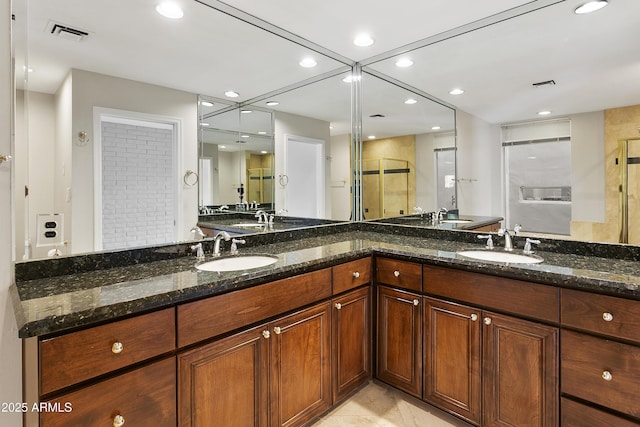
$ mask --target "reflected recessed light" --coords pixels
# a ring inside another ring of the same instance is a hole
[[[172,19],[179,19],[183,17],[183,12],[179,5],[171,1],[165,1],[156,6],[156,11],[163,16]]]
[[[242,134],[241,137],[244,138],[249,138],[250,136],[246,134]]]
[[[24,66],[24,68],[28,73],[32,73],[34,70],[33,68]]]
[[[200,103],[202,106],[211,107],[214,105],[212,102],[208,101],[200,101]]]
[[[226,93],[225,91],[225,96],[233,98],[240,96],[238,95],[240,94],[234,91],[227,91]]]
[[[589,1],[581,5],[573,11],[577,14],[585,14],[593,12],[603,8],[608,5],[607,0],[596,0],[592,1]]]
[[[376,136],[374,135],[369,135],[368,138],[369,139],[371,140],[376,138]]]
[[[413,105],[411,104],[416,104],[418,101],[415,99],[411,98],[404,101],[405,104]]]
[[[205,122],[201,122],[200,125],[202,126],[206,126],[204,127],[209,126],[210,126],[210,124]]]
[[[261,150],[260,153],[262,154],[266,154],[269,152],[265,150]]]
[[[450,89],[449,94],[454,95],[459,95],[464,93],[464,90],[463,90],[459,88],[455,88],[451,90]]]
[[[541,116],[550,115],[551,113],[551,111],[546,110],[544,111],[539,111],[537,114]]]
[[[268,133],[265,131],[259,131],[258,134],[262,135],[266,135]]]
[[[244,114],[248,114],[254,112],[251,110],[241,110],[241,113]]]
[[[267,101],[266,104],[268,106],[274,106],[279,105],[279,102],[275,101]]]
[[[370,35],[365,33],[361,33],[356,36],[353,42],[356,46],[362,47],[366,47],[370,46],[374,44],[374,41]]]
[[[299,62],[299,65],[305,68],[311,68],[316,66],[318,64],[317,63],[314,59],[310,57],[307,57],[305,58]]]
[[[396,62],[395,64],[397,67],[404,68],[412,66],[414,63],[411,59],[407,58],[402,58],[397,61]]]
[[[442,128],[439,126],[434,126],[430,129],[435,130],[439,130]]]
[[[226,149],[227,147],[223,145],[220,145],[219,148],[222,149]]]
[[[530,159],[533,160],[538,158],[535,156],[528,156],[527,159]]]

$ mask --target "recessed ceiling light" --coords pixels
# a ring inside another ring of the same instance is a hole
[[[227,147],[223,145],[220,145],[219,148],[222,149],[226,149]]]
[[[528,156],[527,159],[533,160],[538,158],[535,156]]]
[[[172,19],[179,19],[183,17],[183,12],[179,5],[171,1],[164,1],[156,6],[156,11],[163,16]]]
[[[279,105],[279,102],[275,101],[267,101],[266,104],[268,106],[274,106]]]
[[[268,133],[265,131],[259,131],[258,134],[262,135],[266,135]]]
[[[608,0],[595,0],[593,1],[589,1],[581,5],[574,10],[575,14],[585,14],[593,12],[598,10],[608,5]]]
[[[442,128],[439,126],[434,126],[430,129],[435,130],[439,130]]]
[[[370,46],[374,44],[374,41],[370,35],[366,33],[361,33],[356,36],[353,41],[354,45],[361,47],[366,47]]]
[[[202,106],[211,107],[214,105],[212,102],[208,101],[200,101],[200,103]]]
[[[241,137],[244,138],[249,138],[250,136],[246,134],[242,134]]]
[[[551,111],[545,110],[544,111],[540,111],[536,114],[543,116],[552,114],[551,113]]]
[[[225,96],[233,98],[240,96],[238,95],[240,94],[234,91],[227,91],[226,93],[225,91]]]
[[[210,126],[210,124],[205,122],[201,122],[200,125],[206,127],[206,126]]]
[[[404,103],[409,105],[416,104],[418,101],[415,99],[411,98],[406,100],[405,99]]]
[[[368,139],[372,140],[376,138],[376,136],[374,135],[370,135],[369,134]]]
[[[30,67],[26,67],[25,65],[24,69],[29,73],[31,73],[35,70],[34,69]]]
[[[316,66],[318,64],[317,63],[314,59],[310,57],[307,57],[305,58],[299,62],[299,65],[305,68],[311,68]]]
[[[262,154],[266,154],[269,152],[265,150],[261,150],[260,153]]]
[[[455,88],[451,90],[450,89],[449,94],[454,95],[459,95],[464,93],[464,90],[463,90],[459,88]]]
[[[241,113],[244,114],[248,114],[253,112],[252,110],[248,110],[245,109],[241,110]]]
[[[400,58],[395,64],[397,67],[404,68],[412,66],[414,63],[415,62],[408,58]]]

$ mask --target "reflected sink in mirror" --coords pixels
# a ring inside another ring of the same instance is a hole
[[[268,224],[260,223],[256,223],[258,222],[254,223],[237,223],[229,225],[231,227],[236,227],[253,228],[257,228],[264,227]]]
[[[456,254],[466,258],[473,259],[479,261],[486,261],[513,264],[531,264],[543,262],[543,258],[536,255],[493,250],[467,250],[465,251],[458,251]]]
[[[197,270],[216,272],[224,272],[246,270],[268,266],[278,261],[278,257],[267,255],[237,255],[227,257],[219,258],[196,265]]]
[[[472,220],[468,219],[444,219],[439,221],[440,223],[459,224],[464,223],[468,223],[473,222]]]

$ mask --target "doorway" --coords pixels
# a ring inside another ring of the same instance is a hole
[[[618,158],[616,159],[619,169],[620,190],[619,197],[619,243],[640,244],[640,221],[638,213],[640,210],[640,181],[640,137],[618,140]]]
[[[325,218],[325,141],[321,140],[290,135],[284,135],[284,173],[278,177],[278,183],[284,191],[284,208],[288,211],[287,215],[292,216],[311,218]]]
[[[105,250],[153,245],[177,240],[179,217],[180,186],[177,175],[179,160],[179,122],[168,119],[128,112],[96,111],[94,128],[96,144],[94,148],[95,174],[94,194],[95,218],[95,250]]]

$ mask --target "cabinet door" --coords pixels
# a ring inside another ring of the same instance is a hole
[[[331,337],[330,323],[331,309],[330,303],[326,302],[283,318],[270,324],[271,337],[270,366],[270,400],[271,426],[298,426],[323,413],[331,406],[331,369],[330,365]]]
[[[558,352],[557,348],[558,336],[558,329],[532,322],[492,313],[484,312],[483,317],[484,328],[483,333],[483,382],[484,426],[532,426],[549,427],[558,425],[558,377],[557,368]]]
[[[268,360],[268,335],[266,326],[255,328],[187,352],[178,356],[179,393],[178,397],[179,425],[183,427],[210,426],[216,425],[223,426],[248,427],[267,426]]]
[[[424,400],[455,413],[476,424],[480,423],[481,415],[481,310],[433,299],[424,298],[424,309],[425,328],[424,333]]]
[[[333,315],[332,319],[333,335],[333,347],[332,351],[333,361],[333,403],[343,398],[369,379],[371,375],[371,370],[370,297],[370,288],[366,287],[349,293],[333,300]]]
[[[420,297],[416,294],[384,287],[378,287],[377,345],[377,364],[376,371],[377,377],[383,381],[417,397],[421,397],[422,387],[422,319],[420,307]]]

